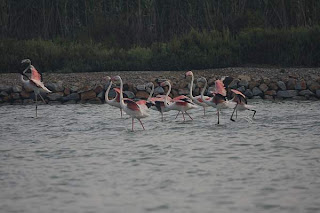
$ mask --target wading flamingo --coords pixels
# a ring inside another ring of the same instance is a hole
[[[46,88],[41,80],[42,80],[41,74],[37,71],[33,65],[31,65],[31,60],[29,59],[25,59],[21,61],[22,64],[26,64],[28,66],[22,71],[21,72],[21,80],[24,86],[24,87],[32,89],[34,91],[36,106],[36,118],[37,116],[37,110],[38,106],[37,99],[38,95],[39,95],[43,102],[46,103],[47,103],[44,99],[40,93],[42,91],[47,93],[51,93],[51,91],[47,88]],[[26,73],[29,69],[31,72],[31,77],[29,77]],[[24,77],[27,79],[26,81],[24,78]]]
[[[230,118],[231,121],[236,121],[233,119],[233,115],[235,111],[236,113],[236,119],[237,117],[237,111],[242,111],[247,110],[252,111],[254,112],[252,118],[255,116],[256,112],[257,111],[251,108],[254,106],[248,105],[247,104],[247,100],[245,95],[239,91],[234,89],[231,89],[231,90],[235,95],[232,101],[236,103],[236,106],[235,106],[232,114]]]
[[[201,91],[201,95],[200,96],[203,102],[207,104],[207,105],[212,107],[215,108],[216,108],[216,104],[213,101],[213,97],[204,96],[204,93],[207,86],[207,82],[206,78],[202,77],[198,78],[197,81],[198,83],[202,83],[203,84],[204,82],[204,85]]]
[[[141,119],[149,116],[148,112],[148,108],[153,104],[148,103],[144,100],[138,101],[139,102],[135,102],[132,100],[128,99],[124,101],[123,94],[123,84],[122,80],[120,76],[114,76],[113,78],[112,76],[112,81],[120,81],[120,105],[123,110],[132,118],[132,131],[134,131],[134,119],[136,118],[140,123],[144,131],[145,129],[142,122],[141,123]]]
[[[120,90],[118,88],[114,88],[115,93],[116,91],[116,95],[113,99],[109,99],[109,94],[112,84],[111,78],[108,76],[105,77],[108,82],[109,80],[109,85],[105,94],[105,102],[110,105],[112,106],[120,109],[120,113],[121,117],[121,119],[123,115],[121,106],[120,105]]]
[[[219,116],[220,118],[220,112],[222,109],[233,108],[235,104],[233,103],[235,102],[231,102],[226,99],[226,94],[227,96],[226,90],[222,81],[220,80],[216,80],[215,83],[215,88],[213,94],[214,94],[213,99],[214,104],[216,104],[218,119],[217,125],[218,124],[220,123]]]
[[[175,110],[179,111],[176,117],[176,119],[180,112],[182,112],[183,119],[185,122],[185,118],[184,114],[187,114],[192,121],[194,119],[186,112],[191,109],[197,108],[197,106],[193,103],[191,99],[183,95],[177,97],[172,99],[172,100],[169,104],[168,101],[168,97],[171,91],[171,85],[169,81],[165,81],[161,83],[161,85],[162,87],[167,86],[169,87],[165,97],[164,106],[169,110]]]
[[[202,107],[203,107],[203,112],[205,117],[206,107],[208,107],[208,104],[202,100],[204,99],[208,101],[210,100],[210,97],[206,96],[200,95],[194,97],[192,93],[193,88],[194,76],[192,71],[187,71],[185,75],[186,77],[191,76],[191,81],[190,86],[189,95],[193,102],[194,103]]]

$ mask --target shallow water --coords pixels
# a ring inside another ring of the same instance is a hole
[[[34,119],[34,106],[0,106],[0,212],[114,212],[257,212],[320,212],[320,122],[319,102],[273,102],[259,100],[250,103],[256,106],[257,112],[255,118],[251,119],[252,112],[238,112],[238,121],[232,122],[228,119],[232,111],[225,111],[221,117],[221,124],[216,126],[217,118],[214,109],[208,109],[208,115],[204,119],[200,108],[190,112],[195,121],[182,122],[180,117],[174,121],[175,112],[165,113],[166,121],[161,122],[159,113],[150,111],[151,116],[143,120],[146,130],[142,132],[140,124],[135,124],[136,132],[130,132],[131,120],[127,117],[120,119],[119,110],[106,105],[39,105],[38,118]]]

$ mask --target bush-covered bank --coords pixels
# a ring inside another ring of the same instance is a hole
[[[294,28],[285,30],[267,29],[251,29],[243,31],[236,36],[232,36],[227,31],[221,32],[213,31],[209,32],[205,31],[201,32],[194,30],[181,37],[177,37],[166,43],[155,43],[147,47],[142,47],[138,46],[130,49],[124,49],[108,48],[108,46],[98,43],[82,43],[63,40],[57,40],[53,41],[45,40],[28,40],[2,39],[0,43],[0,57],[2,61],[0,64],[0,72],[18,72],[20,69],[20,61],[24,58],[30,58],[35,66],[42,72],[88,72],[112,70],[175,70],[198,69],[236,66],[240,66],[244,64],[264,64],[286,66],[300,66],[315,67],[320,65],[320,26],[310,28]]]

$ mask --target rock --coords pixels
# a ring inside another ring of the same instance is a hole
[[[265,100],[274,100],[274,96],[266,95],[264,97]]]
[[[303,96],[295,96],[291,98],[294,100],[307,100],[307,97]]]
[[[64,94],[62,93],[64,92],[58,92],[54,93],[50,93],[48,96],[48,99],[51,101],[56,101],[61,100]]]
[[[135,94],[131,91],[123,91],[124,96],[128,97],[126,98],[134,99],[135,98]]]
[[[267,85],[270,84],[271,80],[269,79],[271,78],[265,77],[262,78],[263,83]]]
[[[250,81],[249,84],[249,89],[251,89],[251,91],[254,87],[258,87],[259,86],[259,82],[255,81]]]
[[[315,91],[320,89],[320,84],[316,82],[313,82],[309,87],[309,89],[313,92],[317,92]]]
[[[306,90],[307,88],[306,82],[303,80],[298,81],[296,82],[295,89],[300,91],[301,90]]]
[[[10,95],[5,91],[1,91],[0,93],[0,97],[6,97]]]
[[[15,93],[19,93],[22,92],[22,87],[18,85],[12,87],[12,91]]]
[[[252,99],[262,99],[261,96],[253,96]]]
[[[237,88],[237,90],[243,93],[247,90],[246,89],[245,86],[240,86],[242,87]]]
[[[31,94],[30,93],[23,90],[20,94],[20,95],[22,99],[26,99],[30,98]]]
[[[284,98],[290,98],[294,97],[298,95],[298,92],[295,90],[287,90],[283,91],[278,91],[277,93],[277,97]]]
[[[252,90],[253,96],[262,96],[263,94],[263,93],[258,87],[254,87]]]
[[[249,98],[252,98],[253,96],[253,94],[251,90],[249,89],[247,89],[244,93],[245,96]]]
[[[228,88],[234,89],[238,88],[239,79],[238,81],[238,79],[234,79],[228,86]]]
[[[295,88],[296,83],[296,79],[292,78],[289,78],[286,85],[288,90],[294,90]]]
[[[73,93],[78,92],[79,91],[79,87],[75,86],[71,86],[70,88],[70,92]]]
[[[315,94],[309,90],[303,90],[299,92],[299,95],[302,96],[310,97],[311,96],[315,96]]]
[[[96,98],[96,93],[92,90],[91,90],[81,93],[81,100],[83,101]]]
[[[188,82],[183,80],[184,81],[179,82],[179,83],[178,86],[179,84],[178,89],[182,89],[188,87]]]
[[[271,82],[268,86],[271,90],[273,90],[277,91],[279,87],[278,86],[275,82]]]
[[[27,105],[34,104],[34,100],[32,99],[24,99],[23,102],[24,105]]]
[[[267,91],[263,94],[270,96],[276,96],[277,94],[278,93],[274,90],[269,90]]]
[[[94,92],[98,94],[103,91],[103,86],[101,85],[99,85],[94,88]]]
[[[184,89],[179,89],[178,92],[179,95],[188,95],[189,93],[189,89],[187,88],[182,88]]]
[[[64,95],[70,95],[71,93],[71,89],[69,88],[65,88],[64,91]]]
[[[141,99],[145,99],[146,100],[149,96],[149,94],[145,91],[138,91],[135,96],[137,98]]]
[[[319,99],[320,97],[320,89],[318,90],[316,90],[316,95]]]
[[[177,90],[174,89],[171,91],[172,97],[176,97],[180,95],[179,94]]]
[[[247,75],[239,75],[238,78],[239,79],[241,80],[239,81],[243,80],[249,82],[251,81],[251,77]]]
[[[23,100],[19,99],[15,99],[12,103],[14,105],[22,105],[23,104]]]
[[[12,89],[10,86],[4,85],[0,85],[0,91],[3,91],[9,93],[13,90]]]
[[[20,93],[14,92],[15,93],[11,93],[11,98],[15,100],[20,99]]]
[[[62,104],[76,104],[78,102],[74,100],[69,100],[71,101],[67,101]]]
[[[278,81],[277,83],[278,87],[282,90],[287,90],[287,88],[284,82],[282,81]]]
[[[266,92],[269,88],[268,88],[267,84],[263,83],[259,86],[259,88],[262,92]]]
[[[102,101],[97,97],[92,99],[91,99],[87,101],[87,103],[94,104],[102,104]]]
[[[76,101],[80,100],[80,95],[77,93],[71,93],[71,94],[66,96],[62,98],[62,101],[66,102],[71,101],[71,100]]]
[[[102,91],[96,96],[102,100],[103,103],[105,100],[105,91]]]
[[[50,90],[53,92],[63,92],[64,88],[61,81],[57,82],[59,83],[46,83],[45,86]]]
[[[238,84],[241,88],[242,86],[246,88],[248,88],[249,84],[249,82],[247,80],[243,79],[241,79]]]
[[[163,94],[164,94],[164,89],[163,88],[159,86],[160,87],[156,87],[154,90],[154,95]]]
[[[146,86],[144,85],[140,85],[142,84],[138,85],[137,84],[136,89],[139,91],[145,91],[146,90]]]
[[[111,89],[109,92],[108,97],[110,99],[112,99],[116,97],[117,93],[116,94],[115,90]]]
[[[60,105],[62,103],[59,101],[49,101],[48,104],[51,105]]]

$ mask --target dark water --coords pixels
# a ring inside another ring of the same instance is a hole
[[[250,118],[251,112],[241,112],[236,123],[228,121],[231,111],[225,111],[222,116],[221,125],[216,125],[216,115],[214,110],[210,109],[206,118],[201,118],[202,112],[200,108],[191,112],[194,121],[181,122],[181,118],[174,121],[175,112],[166,113],[166,122],[160,122],[160,115],[153,110],[150,117],[143,120],[147,131],[142,131],[137,122],[135,132],[130,131],[131,126],[130,119],[120,119],[119,110],[106,105],[41,105],[38,112],[39,118],[34,119],[34,106],[0,106],[0,212],[75,212],[201,212],[320,212],[320,111],[319,102],[281,102],[275,103],[259,100],[252,103],[258,111],[254,120]]]

